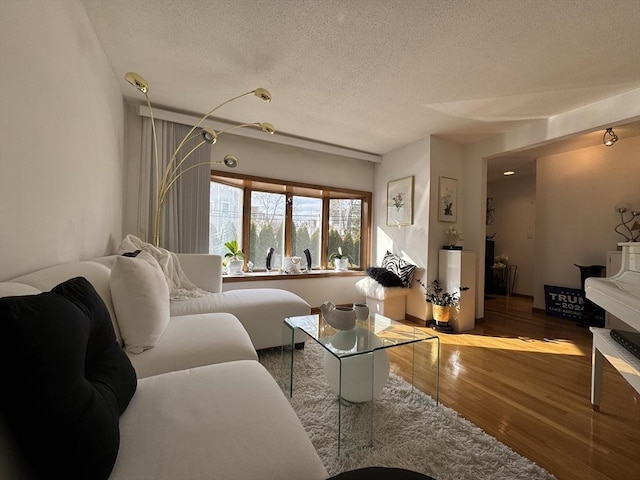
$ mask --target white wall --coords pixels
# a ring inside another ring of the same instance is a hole
[[[468,146],[464,150],[464,176],[465,180],[464,195],[469,201],[465,202],[463,215],[465,223],[465,248],[476,250],[478,265],[478,293],[484,290],[484,246],[486,230],[486,167],[488,158],[503,153],[512,153],[556,141],[575,135],[620,124],[640,119],[640,88],[581,108],[560,114],[547,120],[539,120],[514,130]],[[477,295],[477,316],[481,317],[484,312],[484,295]],[[584,210],[588,211],[591,205],[599,200],[597,198],[589,202],[577,206],[580,213]],[[539,232],[537,232],[536,245],[543,244]]]
[[[430,194],[432,187],[430,173],[430,138],[424,138],[385,155],[381,164],[376,164],[374,203],[374,239],[372,263],[378,267],[387,249],[421,268],[416,275],[422,278],[429,265],[428,246],[429,242]],[[387,182],[414,175],[413,225],[396,227],[386,225]],[[426,319],[426,306],[423,294],[419,286],[415,284],[407,297],[406,313],[422,319]]]
[[[77,1],[1,1],[0,4],[0,141],[0,279],[6,279],[51,265],[110,253],[121,236],[123,196],[122,154],[123,150],[123,104],[118,85],[81,4]]]
[[[430,136],[419,140],[411,144],[384,155],[382,163],[376,166],[374,254],[374,263],[378,266],[387,250],[397,254],[406,260],[420,267],[414,276],[427,284],[438,277],[438,263],[439,251],[446,242],[446,230],[453,225],[464,234],[465,191],[464,154],[464,147],[434,136]],[[386,226],[387,182],[414,175],[414,214],[413,225],[397,227]],[[458,179],[458,220],[455,224],[438,221],[438,183],[440,175]],[[414,282],[406,301],[406,314],[425,320],[432,318],[430,304],[426,303],[423,288]]]
[[[572,264],[587,265],[606,265],[606,252],[617,249],[617,243],[625,239],[614,232],[614,228],[619,222],[619,216],[614,210],[615,204],[626,203],[636,210],[640,210],[640,136],[620,139],[613,147],[608,148],[601,145],[543,158],[537,159],[537,192],[534,308],[544,308],[544,284],[566,286],[580,288],[580,271]]]
[[[493,223],[487,226],[487,235],[495,235],[495,255],[505,255],[509,257],[509,264],[517,266],[517,275],[514,293],[533,296],[534,292],[534,256],[536,205],[536,179],[535,175],[520,177],[516,174],[496,182],[488,183],[487,196],[493,198],[493,205],[495,209]]]
[[[431,177],[430,208],[429,219],[430,223],[428,251],[429,259],[427,274],[424,279],[425,283],[429,283],[435,279],[439,278],[439,252],[442,247],[448,244],[446,232],[452,226],[466,238],[466,231],[464,218],[465,204],[469,201],[469,197],[465,193],[466,180],[464,175],[463,152],[463,147],[459,145],[437,137],[431,137]],[[438,209],[439,203],[439,181],[440,177],[452,178],[457,180],[457,221],[453,223],[439,221]],[[432,319],[431,304],[427,304],[427,319]],[[464,239],[458,243],[466,250],[471,250]]]

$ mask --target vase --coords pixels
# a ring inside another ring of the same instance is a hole
[[[241,274],[243,273],[242,268],[243,270],[244,261],[242,260],[230,260],[227,265],[227,270],[229,274]]]
[[[349,260],[346,258],[338,259],[337,257],[334,261],[335,270],[338,271],[348,271]]]
[[[447,323],[450,321],[451,313],[451,306],[447,306],[437,305],[434,304],[432,307],[433,317],[436,322],[441,323]]]
[[[449,333],[453,332],[453,328],[450,322],[452,315],[452,309],[456,307],[437,305],[433,304],[432,307],[433,318],[435,322],[432,326],[433,329],[440,332]]]

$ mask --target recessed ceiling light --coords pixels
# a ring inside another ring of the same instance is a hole
[[[504,174],[502,175],[506,176],[510,176],[515,174],[515,171],[509,170],[502,173]]]

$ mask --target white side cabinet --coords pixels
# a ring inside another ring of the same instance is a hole
[[[476,286],[476,256],[474,251],[466,250],[447,250],[441,249],[439,252],[438,278],[445,291],[450,292],[454,291],[461,287],[469,287],[469,290],[461,292],[459,308],[451,324],[455,331],[465,331],[475,328],[475,308]]]

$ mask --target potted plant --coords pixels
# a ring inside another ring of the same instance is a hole
[[[223,262],[223,265],[227,267],[228,274],[238,274],[242,273],[244,262],[244,255],[241,249],[240,249],[236,240],[225,242],[224,246],[229,250],[225,255]]]
[[[348,255],[343,253],[341,247],[338,247],[338,251],[336,254],[335,252],[330,255],[329,260],[334,262],[334,266],[336,271],[347,271],[348,269],[350,259]]]
[[[461,292],[469,289],[469,287],[460,287],[458,290],[451,293],[445,291],[437,279],[433,281],[428,285],[417,278],[417,282],[424,288],[426,302],[432,304],[432,309],[433,317],[435,322],[434,329],[441,331],[448,332],[452,331],[450,324],[451,317],[454,309],[459,305]]]

